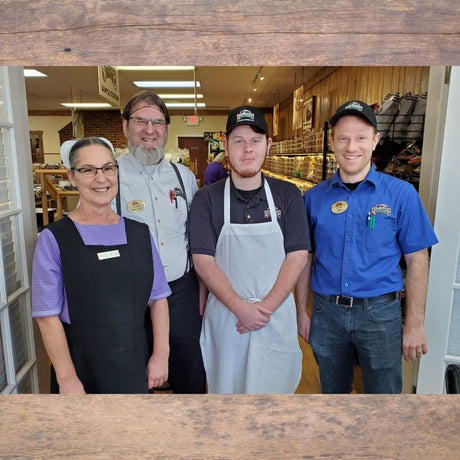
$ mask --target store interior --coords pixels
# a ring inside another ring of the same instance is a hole
[[[149,88],[163,95],[171,115],[166,152],[167,159],[183,162],[195,173],[199,185],[203,184],[204,169],[221,148],[227,113],[235,106],[246,104],[259,107],[265,115],[273,142],[271,151],[264,164],[264,174],[294,182],[302,192],[335,173],[336,165],[328,144],[329,125],[328,121],[339,105],[348,100],[362,100],[374,107],[382,138],[373,159],[377,169],[409,181],[418,189],[423,149],[424,123],[430,68],[418,66],[407,67],[197,67],[182,69],[125,69],[94,67],[33,67],[47,77],[25,77],[37,221],[38,228],[72,210],[78,201],[78,193],[70,187],[59,153],[60,144],[69,139],[86,136],[104,136],[112,142],[117,155],[126,152],[126,140],[122,131],[120,112],[124,104],[139,88],[134,81],[169,81],[172,87],[160,88],[151,82]],[[301,343],[304,353],[303,375],[297,393],[320,393],[318,371],[308,344]],[[418,364],[404,363],[403,393],[415,392]],[[117,93],[111,101],[100,90],[103,82]],[[173,83],[185,80],[193,82],[190,88],[175,88]],[[358,367],[355,392],[362,392]],[[81,107],[88,103],[109,104],[105,107]],[[68,108],[65,104],[78,104]]]

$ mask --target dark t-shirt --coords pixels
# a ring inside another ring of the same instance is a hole
[[[226,181],[222,180],[199,190],[195,195],[191,206],[189,223],[191,252],[194,253],[215,256],[215,250],[217,242],[224,220],[224,186]],[[272,178],[266,177],[274,200],[278,221],[284,237],[284,247],[286,253],[301,250],[311,250],[307,217],[300,190],[291,183]],[[230,215],[231,223],[246,224],[266,222],[270,221],[270,214],[264,188],[262,186],[253,197],[248,199],[246,193],[241,193],[236,189],[231,180],[230,195]]]

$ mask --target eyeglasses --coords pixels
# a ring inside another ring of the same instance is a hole
[[[136,116],[128,118],[134,122],[134,123],[139,126],[145,127],[147,126],[149,122],[151,122],[153,127],[165,127],[166,125],[166,120],[164,119],[152,119],[141,117],[134,117]]]
[[[72,171],[77,171],[84,176],[89,177],[95,177],[97,174],[98,170],[101,170],[105,176],[112,176],[116,174],[118,169],[118,165],[114,164],[110,164],[102,167],[87,167],[75,168],[71,168]]]

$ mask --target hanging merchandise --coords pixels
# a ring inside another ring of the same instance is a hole
[[[382,104],[376,111],[377,124],[381,137],[372,158],[377,170],[388,173],[411,183],[418,189],[422,154],[424,121],[426,109],[427,93],[419,96],[413,95],[410,92],[401,97],[398,93],[386,95]]]

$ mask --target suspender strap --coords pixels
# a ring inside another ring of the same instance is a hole
[[[117,178],[118,182],[118,189],[116,197],[116,211],[118,215],[121,215],[121,201],[120,188],[121,190],[120,181],[120,172],[118,167],[118,174]]]
[[[187,196],[184,184],[178,168],[176,164],[172,162],[170,162],[170,163],[174,170],[176,174],[178,179],[185,199],[187,212],[186,230],[187,234],[187,241],[189,241],[189,228],[188,224],[189,220],[189,208]],[[187,263],[185,271],[184,275],[192,266],[192,262],[189,242],[187,245]]]
[[[187,206],[187,222],[188,220],[188,201],[184,184],[178,168],[176,164],[172,162],[170,162],[170,163],[174,170],[178,178]]]

